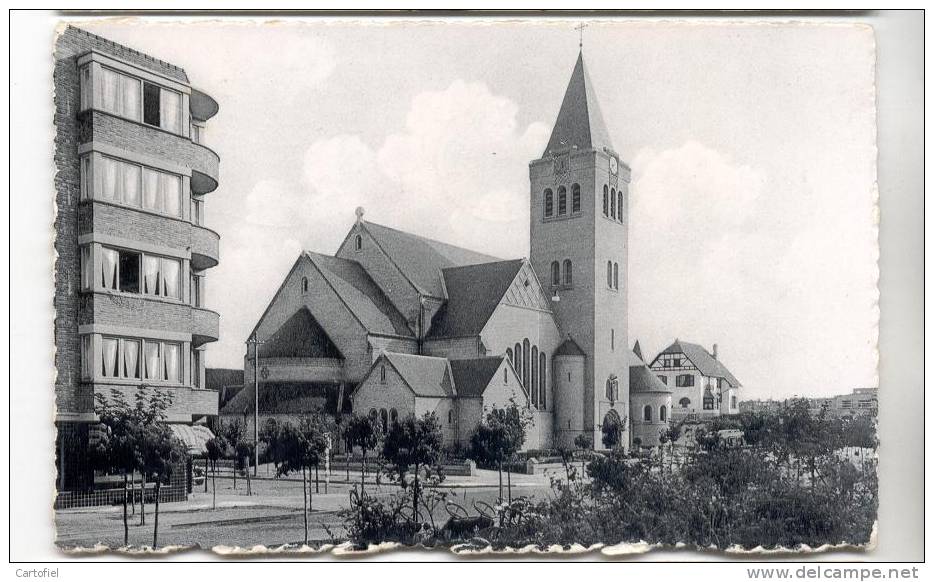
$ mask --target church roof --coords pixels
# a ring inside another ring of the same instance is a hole
[[[260,414],[291,414],[296,415],[309,414],[317,410],[332,413],[336,412],[335,395],[329,394],[326,386],[304,383],[261,383],[259,387],[259,397],[258,401]],[[255,385],[249,382],[231,400],[226,403],[220,411],[220,415],[239,415],[252,413],[256,405],[255,390]]]
[[[580,150],[589,149],[613,148],[596,96],[593,84],[589,77],[581,52],[574,68],[547,146],[542,157],[548,156],[550,152],[566,149],[575,146]]]
[[[449,360],[458,396],[463,397],[481,397],[504,360],[504,355],[460,360]]]
[[[333,343],[327,334],[305,306],[302,306],[266,340],[261,350],[261,356],[268,357],[288,358],[295,357],[343,358],[339,350]]]
[[[362,225],[408,280],[422,293],[438,298],[445,297],[440,276],[440,270],[445,268],[491,262],[502,260],[495,257],[370,222],[360,221]]]
[[[701,345],[687,342],[676,339],[675,342],[663,350],[659,355],[669,353],[683,353],[698,369],[704,376],[724,378],[732,387],[740,387],[741,385],[735,377],[719,360],[715,358]]]
[[[452,380],[450,376],[448,360],[444,358],[388,352],[384,352],[383,355],[417,396],[428,397],[451,397],[455,396]]]
[[[355,261],[305,251],[304,255],[311,260],[347,307],[369,332],[393,335],[411,336],[412,333],[403,317],[367,273],[363,267]]]
[[[515,260],[499,261],[459,267],[449,267],[442,270],[442,275],[448,295],[448,300],[435,316],[428,334],[428,338],[477,336],[482,330],[514,280],[523,264],[523,258]]]
[[[568,337],[555,351],[553,355],[556,356],[585,356],[585,354],[580,347],[572,338]]]
[[[211,368],[205,368],[205,388],[211,390],[218,390],[224,387],[242,385],[244,380],[244,374],[243,369]]]
[[[628,356],[629,362],[629,372],[630,392],[660,392],[671,393],[671,389],[658,378],[638,355],[633,352],[629,352]]]

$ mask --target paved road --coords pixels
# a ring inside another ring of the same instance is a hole
[[[177,545],[209,548],[220,545],[245,547],[301,543],[304,537],[301,482],[276,480],[254,480],[254,496],[246,496],[243,482],[238,480],[238,490],[234,491],[229,480],[218,480],[217,509],[213,508],[211,493],[197,491],[185,502],[161,504],[158,546]],[[56,542],[63,548],[89,547],[99,543],[113,547],[123,545],[122,506],[58,511],[56,517],[58,536]],[[349,485],[331,483],[328,494],[313,495],[309,517],[309,540],[316,543],[344,540],[345,535],[338,511],[348,504]],[[492,504],[498,498],[498,487],[488,483],[472,483],[465,487],[445,489],[460,504],[472,509],[473,500],[482,500]],[[139,526],[139,514],[130,517],[130,544],[137,546],[152,544],[153,522],[151,503],[147,508],[147,524]],[[542,497],[550,492],[543,480],[517,476],[512,494]],[[396,486],[368,484],[367,491],[378,496],[387,496],[398,490]],[[439,525],[448,517],[444,508],[439,506],[434,513]]]

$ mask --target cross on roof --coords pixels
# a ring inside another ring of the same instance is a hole
[[[582,22],[575,26],[574,29],[579,31],[579,48],[581,48],[582,50],[583,42],[583,31],[588,25]]]

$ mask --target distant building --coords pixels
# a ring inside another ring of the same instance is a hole
[[[741,384],[719,359],[716,343],[710,353],[702,346],[676,339],[673,343],[658,354],[649,366],[659,379],[672,390],[672,415],[676,420],[688,417],[699,419],[720,415],[735,414],[739,412],[738,393]]]
[[[776,412],[787,406],[794,400],[807,400],[809,412],[815,416],[823,411],[831,417],[838,418],[853,417],[867,415],[875,417],[878,412],[878,388],[873,387],[856,388],[849,394],[826,397],[803,397],[780,400],[751,400],[740,402],[740,411],[761,413]]]

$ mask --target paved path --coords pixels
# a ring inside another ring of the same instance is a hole
[[[209,486],[208,494],[200,487],[184,502],[164,503],[160,505],[159,546],[177,545],[209,548],[220,545],[246,547],[303,542],[304,534],[302,506],[303,500],[300,480],[256,479],[252,481],[254,495],[246,496],[246,482],[238,478],[236,491],[231,479],[217,479],[216,505]],[[123,545],[122,505],[56,511],[57,543],[64,548],[91,547],[98,543],[113,547]],[[309,521],[309,540],[318,543],[344,540],[345,535],[338,511],[348,506],[350,484],[331,482],[325,495],[323,482],[318,486],[321,493],[315,494],[312,483]],[[466,507],[471,507],[475,499],[493,504],[498,498],[498,473],[491,471],[479,471],[476,476],[448,478],[441,489]],[[130,544],[136,546],[151,545],[153,530],[153,504],[147,504],[146,526],[139,525],[139,505],[135,516],[130,514]],[[549,493],[547,479],[541,476],[513,475],[513,495],[545,496]],[[367,492],[377,496],[388,496],[399,490],[397,485],[389,484],[376,485],[368,479]],[[447,517],[444,507],[437,507],[434,518],[440,525]]]

